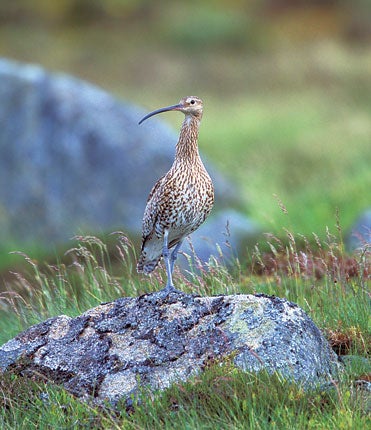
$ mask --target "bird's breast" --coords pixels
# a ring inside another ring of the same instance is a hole
[[[189,169],[188,170],[174,171],[166,185],[163,197],[163,202],[161,210],[161,222],[164,228],[170,228],[179,230],[184,235],[190,234],[193,231],[203,222],[211,210],[214,196],[212,182],[205,169],[201,170]]]

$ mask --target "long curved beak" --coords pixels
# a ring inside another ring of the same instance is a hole
[[[172,105],[167,107],[161,108],[151,112],[145,116],[140,120],[138,124],[140,125],[143,122],[150,117],[151,117],[158,114],[163,112],[175,110],[179,110],[181,107],[180,103],[175,105]]]

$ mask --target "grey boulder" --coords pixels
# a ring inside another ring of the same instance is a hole
[[[193,268],[197,268],[198,263],[209,262],[210,258],[213,257],[220,262],[224,263],[228,266],[233,266],[237,257],[246,254],[247,245],[251,245],[257,242],[261,230],[258,224],[236,210],[232,209],[222,209],[213,216],[199,228],[182,247],[183,249],[191,259]],[[184,259],[179,258],[179,263],[185,267],[189,267],[188,260],[186,264]]]
[[[142,217],[147,197],[154,182],[167,171],[173,160],[177,135],[157,117],[138,127],[138,121],[146,111],[127,103],[120,102],[104,91],[90,84],[67,75],[50,73],[39,66],[13,62],[6,59],[0,59],[0,229],[3,243],[10,242],[20,244],[36,243],[48,247],[63,244],[76,234],[97,234],[120,229],[131,235],[140,235]],[[235,207],[241,204],[236,188],[226,180],[205,160],[208,169],[215,183],[217,205],[214,212],[226,207]]]
[[[364,247],[366,244],[371,245],[371,207],[362,213],[354,223],[350,229],[347,235],[346,239],[346,243],[349,250],[353,250]]]
[[[0,347],[0,368],[4,373],[10,370],[26,377],[42,376],[59,385],[83,400],[100,404],[107,400],[113,405],[122,400],[129,406],[132,396],[137,396],[142,385],[154,390],[164,389],[177,381],[183,381],[200,372],[210,360],[233,356],[234,364],[245,371],[258,372],[265,369],[269,372],[279,371],[283,376],[307,387],[325,383],[334,379],[341,368],[336,355],[312,320],[296,305],[283,299],[262,295],[240,295],[204,297],[173,293],[166,300],[158,292],[136,298],[122,298],[89,310],[76,318],[61,316],[49,319],[26,330]]]

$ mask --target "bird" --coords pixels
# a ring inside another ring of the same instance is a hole
[[[167,274],[167,281],[165,286],[161,291],[165,298],[172,292],[181,293],[174,286],[172,278],[173,271],[178,252],[184,239],[197,229],[205,220],[211,212],[214,202],[214,188],[213,183],[200,157],[198,147],[199,126],[203,115],[203,102],[198,96],[185,96],[177,104],[165,107],[153,111],[143,117],[138,123],[141,124],[150,117],[168,111],[178,111],[185,114],[176,148],[174,161],[169,171],[156,182],[148,197],[142,221],[142,241],[141,252],[137,264],[137,272],[149,274],[156,268],[163,256]]]

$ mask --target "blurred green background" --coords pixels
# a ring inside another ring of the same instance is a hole
[[[205,111],[200,137],[200,145],[204,154],[239,186],[245,205],[243,209],[263,226],[263,230],[284,236],[284,228],[308,236],[314,232],[323,237],[327,227],[335,230],[337,209],[343,230],[347,230],[359,213],[371,204],[371,2],[367,0],[250,0],[147,1],[143,0],[2,0],[0,4],[0,55],[21,61],[37,63],[53,71],[63,71],[95,83],[118,97],[143,106],[149,110],[175,103],[184,95],[197,95],[204,99]],[[179,115],[162,117],[178,130],[182,119]]]

